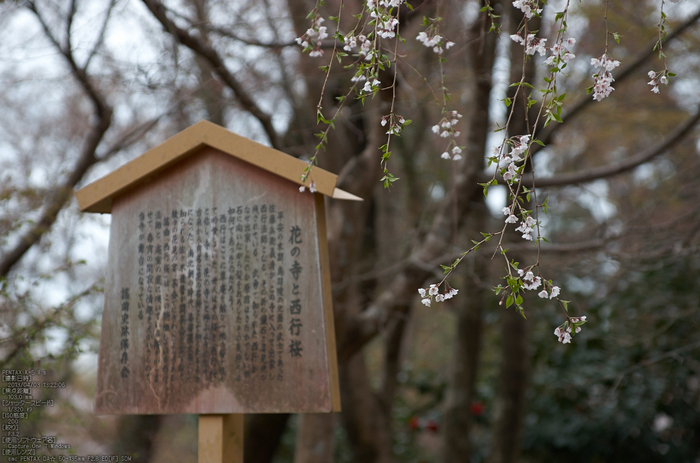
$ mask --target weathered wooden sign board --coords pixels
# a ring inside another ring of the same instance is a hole
[[[327,250],[323,195],[349,199],[360,199],[335,188],[336,176],[315,167],[306,183],[314,182],[319,194],[299,193],[300,178],[306,163],[204,121],[194,125],[98,181],[76,192],[81,211],[112,213],[95,407],[97,414],[223,414],[339,411],[340,407]]]

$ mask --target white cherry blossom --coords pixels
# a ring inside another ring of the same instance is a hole
[[[542,12],[542,9],[537,8],[538,3],[537,0],[516,0],[512,2],[513,6],[521,10],[529,20],[536,13],[538,14]]]

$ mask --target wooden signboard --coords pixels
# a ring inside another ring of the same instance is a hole
[[[81,211],[112,213],[95,408],[97,414],[224,414],[340,411],[324,209],[324,195],[345,199],[360,199],[335,188],[336,176],[315,167],[306,183],[313,182],[319,193],[299,192],[300,178],[307,164],[288,155],[245,139],[209,122],[200,122],[94,183],[76,192]]]

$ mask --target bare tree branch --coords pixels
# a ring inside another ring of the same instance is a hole
[[[161,115],[143,123],[133,127],[121,135],[118,142],[106,149],[104,153],[100,153],[99,161],[103,161],[115,154],[131,146],[139,140],[159,123],[162,118],[166,116],[166,114],[161,114]]]
[[[655,147],[645,151],[639,155],[614,165],[598,167],[582,172],[567,174],[559,174],[555,177],[549,178],[541,178],[537,180],[537,187],[556,186],[563,186],[594,181],[603,178],[616,175],[634,168],[648,161],[661,154],[686,135],[699,119],[697,114],[669,135],[666,140]],[[590,96],[581,99],[568,109],[563,118],[565,124],[552,124],[543,129],[539,139],[546,145],[550,144],[554,134],[568,122],[572,120],[594,101]],[[655,52],[654,47],[656,40],[645,47],[645,51],[636,56],[630,64],[622,68],[620,73],[615,77],[618,83],[624,81],[643,65]],[[672,33],[667,35],[664,44],[676,39],[680,34],[700,19],[700,10],[697,13],[682,24]],[[493,177],[485,173],[479,176],[479,182],[486,183]],[[541,145],[532,143],[531,148],[533,156],[541,149]],[[522,185],[532,188],[532,182],[530,178],[524,177]],[[499,184],[506,184],[503,180],[499,178]]]
[[[97,39],[88,56],[84,65],[82,69],[86,71],[92,59],[96,54],[99,49],[103,46],[106,31],[111,15],[117,0],[111,0],[108,8]]]
[[[655,47],[656,41],[655,39],[644,47],[644,51],[639,54],[627,65],[621,68],[616,78],[616,82],[621,82],[625,80],[643,65],[656,51]],[[585,108],[595,101],[589,95],[582,98],[568,109],[562,117],[565,122],[569,122],[577,116]],[[662,41],[664,45],[675,39],[688,28],[700,19],[700,9],[697,13],[682,24],[674,31],[666,36],[666,38]],[[543,129],[539,138],[545,145],[550,144],[553,136],[562,126],[562,124],[550,124],[548,127]],[[533,154],[541,148],[540,145],[533,144]]]
[[[593,168],[577,172],[565,173],[557,174],[552,177],[537,179],[537,187],[544,187],[563,186],[581,183],[591,182],[596,180],[613,176],[633,169],[644,163],[648,162],[669,150],[691,132],[700,120],[700,110],[692,116],[670,133],[669,133],[665,139],[653,146],[645,150],[618,163]],[[525,177],[523,180],[523,184],[528,187],[532,187],[532,183],[531,178]]]
[[[271,116],[261,109],[231,72],[227,69],[218,53],[210,46],[200,39],[191,35],[186,31],[180,28],[166,16],[165,8],[159,0],[143,0],[143,2],[168,33],[172,34],[177,41],[191,49],[192,51],[206,59],[216,73],[236,95],[244,109],[251,113],[262,125],[273,147],[281,150],[281,144],[278,136],[272,124]]]
[[[51,229],[57,218],[60,211],[65,207],[72,195],[73,189],[83,177],[89,168],[97,162],[96,151],[112,122],[112,109],[90,80],[86,72],[76,64],[70,48],[63,48],[51,32],[47,24],[33,2],[28,2],[28,7],[35,15],[40,22],[49,40],[57,47],[68,63],[75,77],[92,100],[97,118],[97,122],[90,128],[76,165],[65,180],[55,191],[53,195],[49,197],[39,220],[20,239],[16,246],[3,256],[0,260],[0,279],[6,277],[12,268],[32,246],[39,242],[42,236]]]
[[[677,348],[654,357],[638,363],[627,368],[617,375],[616,380],[610,392],[614,393],[626,375],[638,369],[643,368],[666,359],[677,355],[684,352],[693,350],[700,347],[700,341],[699,341]]]
[[[0,369],[6,368],[10,363],[14,357],[24,349],[30,346],[49,328],[60,325],[60,320],[66,311],[73,308],[76,302],[89,295],[95,293],[97,285],[93,284],[61,305],[57,307],[48,315],[40,319],[35,319],[25,328],[16,333],[10,338],[2,339],[0,342],[5,343],[14,343],[12,349],[0,362]],[[77,324],[82,330],[93,324],[95,320],[90,320]]]
[[[697,124],[700,120],[700,110],[692,116],[670,133],[664,140],[645,150],[618,163],[596,167],[576,172],[566,173],[557,173],[554,177],[538,178],[536,183],[538,188],[547,187],[558,187],[590,182],[620,174],[631,170],[666,152],[683,139]],[[487,173],[480,173],[478,181],[482,183],[490,181],[493,177]],[[531,177],[525,176],[522,180],[523,185],[529,188],[533,187]],[[501,177],[497,183],[506,184]]]

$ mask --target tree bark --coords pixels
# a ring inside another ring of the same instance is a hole
[[[527,339],[527,322],[514,307],[503,310],[501,323],[502,341],[501,364],[497,393],[494,403],[494,420],[490,453],[487,463],[515,463],[519,455],[525,411],[524,406],[530,362]],[[527,109],[527,97],[525,92],[520,92],[518,99],[514,100],[514,112],[508,135],[513,136],[531,133],[535,107]],[[532,82],[536,74],[534,60],[525,60],[523,67],[519,66],[523,59],[524,50],[522,46],[513,42],[511,48],[512,63],[511,68],[511,82],[516,82],[523,78],[525,82]],[[512,26],[517,26],[522,18],[522,13],[511,6],[509,19]],[[534,17],[528,22],[529,30],[539,30],[540,18]],[[526,171],[531,170],[532,163],[528,163]]]
[[[287,426],[290,414],[253,414],[246,417],[244,440],[244,461],[252,463],[271,463],[279,446],[280,440]]]
[[[379,398],[372,390],[370,386],[364,355],[359,353],[341,365],[340,369],[341,393],[343,408],[342,420],[352,447],[354,463],[389,463],[393,462],[392,449],[392,441],[388,414],[381,412],[382,404]]]
[[[481,350],[483,327],[483,307],[485,302],[486,292],[480,287],[479,278],[487,273],[486,257],[477,255],[474,260],[473,277],[466,279],[470,294],[457,309],[457,326],[455,339],[453,344],[452,363],[447,390],[444,428],[443,463],[460,463],[467,461],[472,452],[470,436],[473,420],[471,406],[475,399],[475,388]],[[475,221],[484,224],[485,210]],[[467,265],[471,262],[463,262]]]
[[[477,256],[464,264],[473,263],[473,268],[466,280],[469,296],[463,299],[457,310],[457,329],[452,356],[452,365],[448,385],[445,416],[445,431],[443,445],[443,462],[448,463],[465,462],[472,453],[470,434],[473,420],[471,412],[471,405],[474,400],[476,377],[477,377],[483,327],[482,313],[484,301],[486,295],[478,280],[487,272],[485,256]],[[469,134],[465,153],[474,170],[484,169],[483,154],[486,150],[487,136],[490,130],[488,125],[490,118],[490,93],[493,85],[492,74],[496,51],[497,35],[488,32],[489,25],[487,15],[483,13],[469,32],[470,42],[467,57],[474,76],[475,87]],[[479,196],[478,203],[470,217],[465,230],[467,236],[477,236],[485,229],[488,215],[483,196]],[[501,4],[497,2],[491,5],[500,10]]]
[[[333,459],[334,448],[333,444],[337,417],[335,413],[314,413],[312,414],[301,414],[297,437],[294,461],[298,463],[331,463]],[[251,462],[258,461],[250,459]]]
[[[112,445],[112,454],[125,455],[129,455],[134,463],[146,463],[152,460],[154,448],[155,440],[163,422],[163,415],[125,415],[120,418],[118,426],[117,440]]]
[[[502,358],[497,395],[494,405],[495,417],[492,434],[491,450],[488,458],[487,463],[513,463],[517,461],[520,450],[525,410],[525,395],[530,366],[530,361],[528,349],[528,323],[516,310],[510,309],[502,312]]]

